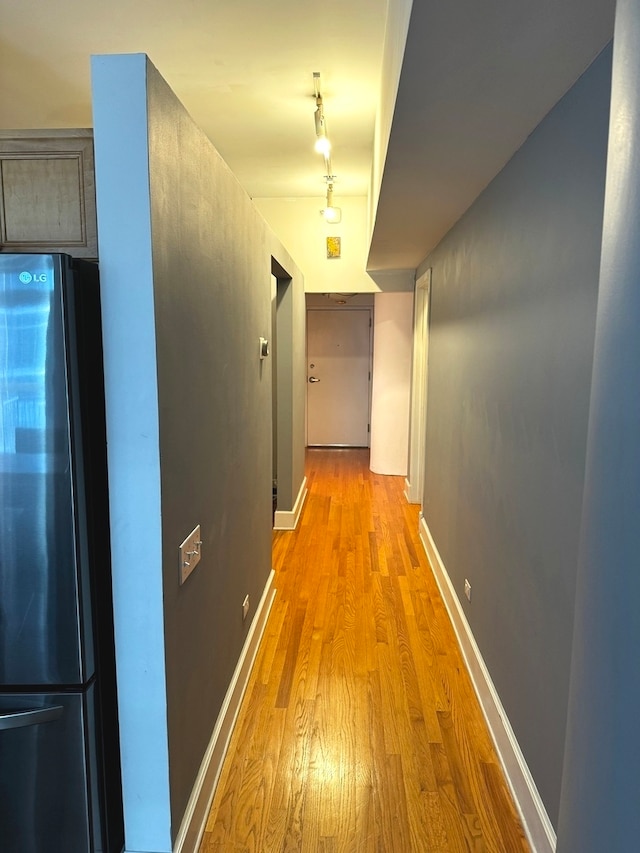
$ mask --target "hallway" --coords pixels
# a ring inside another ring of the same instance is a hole
[[[308,497],[296,532],[274,532],[273,561],[277,594],[232,738],[200,849],[201,853],[278,853],[304,851],[311,853],[457,853],[464,850],[509,853],[529,850],[505,783],[447,615],[418,537],[418,507],[406,503],[403,478],[376,475],[368,469],[369,450],[313,450],[307,451]]]

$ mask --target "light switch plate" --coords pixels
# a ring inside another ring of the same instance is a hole
[[[201,538],[200,525],[197,525],[194,529],[179,546],[179,575],[180,585],[182,585],[200,561],[202,543]]]

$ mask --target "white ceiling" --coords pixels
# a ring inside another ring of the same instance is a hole
[[[368,192],[376,111],[379,95],[387,0],[325,0],[320,4],[295,0],[73,0],[0,0],[0,128],[91,127],[89,57],[98,53],[145,52],[216,146],[251,197],[324,197],[323,160],[313,151],[314,129],[313,71],[321,72],[327,125],[334,144],[335,195],[363,196]],[[612,36],[613,0],[415,0],[382,184],[369,263],[371,269],[414,268],[490,180]],[[408,0],[389,0],[392,7]]]

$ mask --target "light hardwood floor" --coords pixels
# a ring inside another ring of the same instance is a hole
[[[368,470],[368,450],[309,450],[307,456],[308,497],[297,531],[274,533],[273,556],[277,594],[227,755],[202,842],[201,852],[294,853],[456,853],[460,852],[517,853],[529,850],[455,641],[455,637],[418,537],[418,507],[406,504],[402,478],[376,475]]]

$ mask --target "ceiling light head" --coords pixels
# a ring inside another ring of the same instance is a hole
[[[315,150],[326,157],[331,149],[331,145],[327,136],[326,123],[323,111],[322,97],[317,94],[316,101],[317,107],[314,114],[315,128],[317,139],[315,145]]]
[[[327,187],[327,203],[325,208],[321,211],[327,223],[334,224],[341,222],[341,209],[333,206],[333,184],[329,183]]]
[[[326,135],[326,130],[324,117],[322,105],[322,100],[319,96],[316,100],[317,108],[314,114],[316,136]]]

